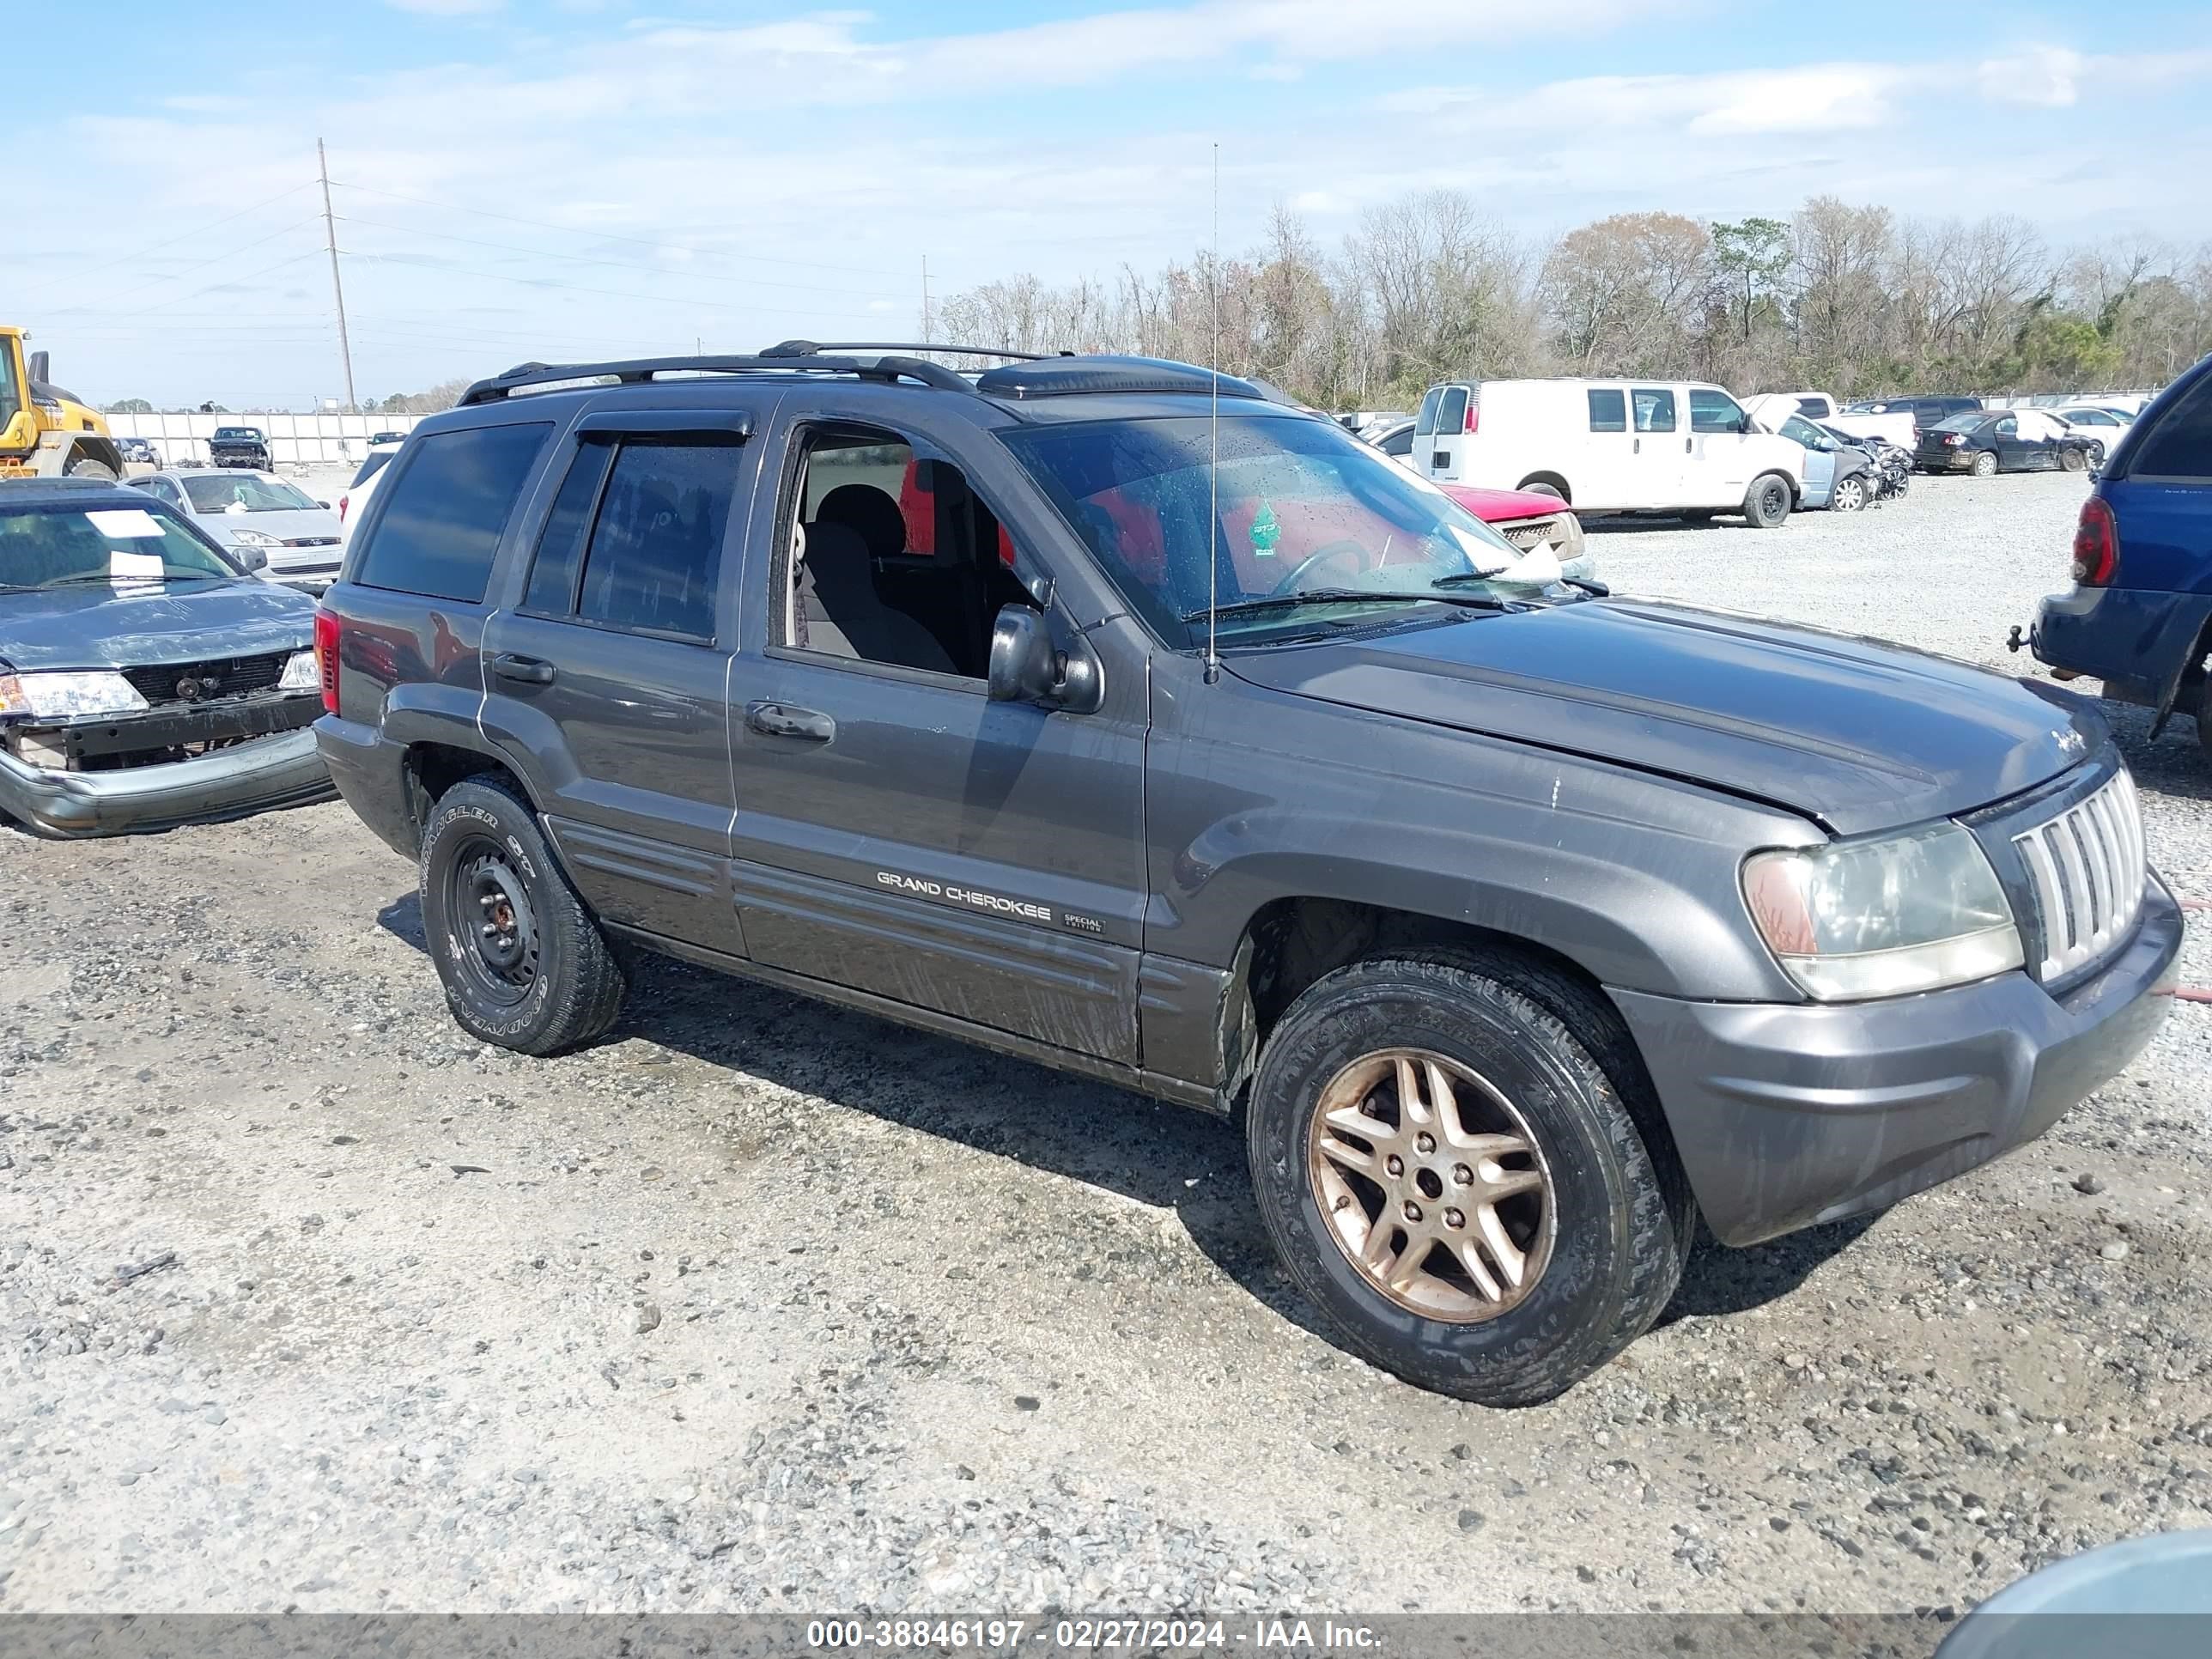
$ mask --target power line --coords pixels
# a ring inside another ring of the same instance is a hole
[[[701,248],[575,226],[568,226],[356,185],[337,179],[334,187],[444,210],[513,222],[563,234],[632,244],[665,251],[805,269],[829,270],[889,278],[897,275],[886,270],[827,264]]]
[[[118,315],[125,317],[156,315],[163,307],[200,297],[226,287],[243,285],[259,277],[319,255],[324,250],[313,248],[252,272],[246,273],[199,290]]]
[[[311,215],[248,243],[187,266],[179,270],[91,301],[55,308],[55,315],[70,315],[90,312],[102,312],[117,302],[172,282],[178,281],[211,265],[221,264],[315,222],[319,215]]]
[[[559,282],[549,278],[517,276],[494,271],[441,264],[432,260],[395,254],[376,254],[353,249],[343,249],[351,257],[382,263],[398,264],[454,275],[481,276],[542,289],[554,289],[641,301],[647,304],[678,305],[757,314],[781,315],[807,318],[838,318],[850,316],[849,312],[753,306],[685,296],[657,295]]]
[[[74,267],[64,276],[52,277],[32,285],[27,292],[33,293],[64,283],[79,283],[92,275],[136,261],[148,254],[168,247],[258,211],[309,187],[314,181],[307,179],[270,198],[221,218],[106,262],[89,273]]]
[[[339,221],[474,246],[527,255],[531,257],[641,271],[659,276],[677,276],[702,274],[675,271],[639,262],[565,253],[460,236],[349,215],[338,216]],[[752,286],[795,289],[809,293],[844,295],[866,298],[896,298],[894,291],[826,289],[812,283],[788,283],[745,276],[734,279]]]

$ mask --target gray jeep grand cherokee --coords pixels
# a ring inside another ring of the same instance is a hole
[[[455,1018],[479,1038],[538,1054],[591,1040],[615,1021],[631,950],[660,951],[1244,1121],[1261,1214],[1285,1266],[1361,1355],[1425,1387],[1497,1405],[1545,1400],[1601,1364],[1650,1325],[1677,1285],[1698,1213],[1734,1245],[1893,1202],[2033,1137],[2139,1052],[2161,1018],[2181,930],[2178,907],[2146,862],[2133,784],[2087,704],[1936,657],[1837,635],[1553,585],[1441,492],[1261,387],[1176,363],[1099,357],[1007,361],[971,379],[892,348],[789,344],[758,356],[523,368],[482,384],[411,435],[356,536],[318,627],[327,714],[315,728],[334,780],[371,829],[418,864],[425,929]]]

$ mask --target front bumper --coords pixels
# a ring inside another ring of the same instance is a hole
[[[154,830],[328,799],[333,788],[310,728],[300,728],[191,759],[103,770],[65,771],[43,769],[0,750],[0,811],[52,836],[75,837]]]
[[[1700,1208],[1715,1235],[1729,1245],[1752,1244],[1805,1226],[1882,1207],[1963,1173],[2035,1137],[2136,1057],[2167,1013],[2184,925],[2178,904],[2153,875],[2135,936],[2092,978],[2056,999],[2021,971],[1954,989],[1875,1002],[1830,1006],[1700,1003],[1616,989],[1610,991],[1648,1065]]]

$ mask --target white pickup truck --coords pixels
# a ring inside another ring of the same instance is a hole
[[[1782,419],[1796,413],[1851,435],[1876,437],[1907,449],[1916,446],[1917,433],[1916,420],[1910,408],[1900,408],[1884,414],[1843,414],[1841,404],[1832,395],[1813,390],[1762,394],[1746,400],[1745,408],[1761,426],[1778,430]]]

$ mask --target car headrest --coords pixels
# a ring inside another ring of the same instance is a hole
[[[907,542],[905,520],[895,498],[884,490],[867,484],[844,484],[833,489],[823,498],[815,513],[815,522],[842,525],[855,532],[871,555],[880,557],[895,556],[905,551]]]

